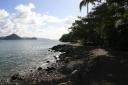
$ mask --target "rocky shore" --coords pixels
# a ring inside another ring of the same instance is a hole
[[[63,53],[58,56],[54,56],[57,62],[53,63],[45,69],[42,69],[42,67],[40,67],[35,71],[29,71],[31,72],[25,75],[15,74],[7,81],[1,81],[1,83],[0,85],[128,85],[128,57],[127,59],[128,53],[126,52],[120,52],[109,50],[107,50],[91,46],[84,47],[80,45],[70,44],[65,44],[61,45],[57,45],[48,50],[50,50],[58,52],[58,51]],[[48,63],[50,63],[50,61],[45,61]]]

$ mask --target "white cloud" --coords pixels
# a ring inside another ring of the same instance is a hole
[[[0,10],[0,35],[5,35],[13,33],[15,33],[21,36],[28,37],[38,37],[54,39],[58,39],[63,35],[61,34],[68,33],[68,26],[69,28],[76,18],[71,16],[68,16],[64,18],[61,18],[53,16],[47,15],[47,13],[45,14],[41,14],[34,11],[33,10],[35,7],[35,5],[31,3],[27,4],[29,5],[22,5],[24,4],[19,5],[14,9],[18,10],[16,12],[9,15],[9,13],[4,10]],[[8,18],[6,17],[9,16]]]
[[[9,13],[3,9],[1,9],[0,12],[0,19],[4,18],[10,15],[9,14]]]
[[[29,5],[22,5],[24,4],[19,5],[15,8],[16,10],[22,13],[27,13],[31,12],[32,9],[35,8],[35,5],[31,3],[27,4]]]
[[[79,19],[78,18],[71,16],[69,16],[64,19],[64,24],[66,28],[69,28],[75,20]]]

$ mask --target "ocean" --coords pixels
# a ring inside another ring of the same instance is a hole
[[[53,52],[52,50],[52,52],[48,50],[50,48],[56,45],[60,44],[60,42],[58,41],[43,39],[39,39],[37,40],[0,40],[0,79],[3,78],[7,78],[11,76],[16,73],[23,73],[23,74],[31,70],[37,69],[40,66],[45,68],[47,64],[46,61],[50,61],[53,62],[55,61],[53,56],[61,54],[58,52]]]

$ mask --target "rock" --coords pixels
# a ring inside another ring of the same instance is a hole
[[[67,64],[67,68],[72,70],[72,71],[76,69],[80,69],[83,65],[84,64],[84,60],[80,59],[82,60],[71,61]]]
[[[90,55],[95,57],[100,56],[107,56],[108,55],[108,51],[104,50],[106,49],[96,48],[98,49],[94,49],[90,51]]]
[[[57,85],[72,85],[72,82],[70,81],[66,82],[60,83]]]
[[[51,48],[53,50],[63,52],[68,51],[72,49],[72,46],[70,45],[64,44],[62,45],[58,45]]]
[[[37,69],[38,71],[42,70],[42,67],[40,67]]]
[[[11,81],[18,80],[22,80],[21,76],[20,76],[18,72],[17,74],[15,74],[11,77]]]
[[[50,61],[46,61],[46,63],[50,63]]]
[[[73,71],[70,69],[66,67],[68,66],[64,66],[59,69],[59,70],[62,74],[66,74],[66,75],[71,73]]]
[[[57,68],[51,67],[47,67],[46,71],[49,72],[51,72]]]
[[[69,63],[71,61],[70,57],[65,57],[65,63]]]
[[[30,72],[33,72],[33,70],[30,70]]]
[[[78,71],[79,70],[74,70],[71,74],[73,75],[77,73]]]
[[[56,56],[52,56],[56,59],[54,60],[57,60],[57,57]]]

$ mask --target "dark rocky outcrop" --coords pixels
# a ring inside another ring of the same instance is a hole
[[[66,52],[60,55],[60,60],[65,61],[67,61],[67,59],[68,57],[68,62],[66,64],[66,65],[61,68],[60,71],[64,74],[68,75],[68,80],[72,82],[72,85],[128,85],[128,57],[127,59],[128,53],[126,52],[114,52],[111,50],[109,51],[108,49],[108,53],[103,51],[106,51],[103,49],[94,49],[94,48],[84,49],[84,51],[86,50],[87,52],[83,52],[79,50],[80,51],[76,50],[79,48],[82,49],[79,47],[73,47],[70,45],[58,45],[60,46],[56,46],[52,49],[63,52]],[[84,60],[83,63],[75,63],[80,59]],[[90,52],[93,52],[94,54],[93,56]],[[83,56],[84,57],[80,57],[82,54]],[[83,55],[83,53],[87,53],[85,54]],[[67,48],[69,49],[66,49]],[[98,52],[99,51],[101,52]],[[75,57],[76,56],[78,57]]]

